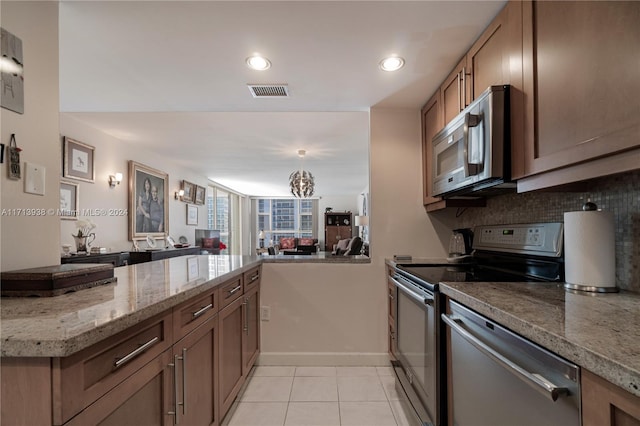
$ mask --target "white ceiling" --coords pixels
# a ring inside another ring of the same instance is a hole
[[[295,151],[306,148],[304,167],[316,176],[316,195],[354,195],[368,186],[369,107],[420,108],[454,65],[506,2],[502,1],[170,1],[65,1],[60,4],[60,110],[84,122],[129,143],[143,144],[174,159],[180,164],[246,195],[288,196],[287,176],[301,165]],[[247,87],[247,83],[288,83],[291,97],[284,99],[253,99]],[[396,73],[383,72],[377,67],[380,60],[391,53],[404,57],[407,65]],[[245,64],[245,58],[257,52],[271,59],[272,67],[265,71],[252,71]]]

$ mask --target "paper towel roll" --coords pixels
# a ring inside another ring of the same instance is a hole
[[[614,217],[611,212],[603,211],[578,211],[564,213],[565,278],[566,283],[586,287],[595,287],[594,291],[604,288],[615,288],[615,244]]]

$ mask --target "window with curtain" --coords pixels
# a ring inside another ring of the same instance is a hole
[[[317,238],[316,226],[317,220],[318,201],[313,199],[301,199],[293,198],[289,199],[281,198],[283,199],[255,198],[256,222],[256,227],[254,231],[255,239],[255,246],[259,248],[259,240],[258,235],[262,229],[265,234],[265,247],[278,243],[281,237],[296,237]]]
[[[222,254],[241,254],[240,233],[240,197],[236,194],[225,190],[216,186],[209,186],[207,190],[207,206],[208,220],[207,225],[209,229],[220,231],[220,241],[226,245],[227,250],[222,252]]]

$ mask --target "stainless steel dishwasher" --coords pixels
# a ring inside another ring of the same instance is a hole
[[[449,390],[449,424],[459,426],[555,426],[580,426],[580,394],[579,367],[565,360],[456,302],[449,301],[449,314],[440,315],[447,327],[447,351]]]

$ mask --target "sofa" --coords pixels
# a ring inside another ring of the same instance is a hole
[[[277,246],[278,251],[283,254],[304,255],[309,255],[317,252],[318,244],[318,239],[312,238],[303,238],[285,237],[281,237]]]

